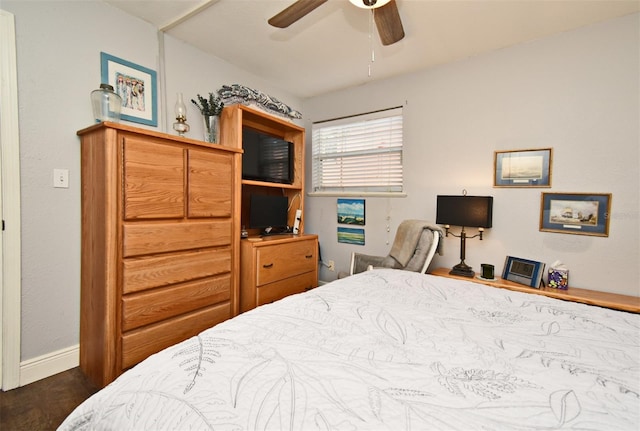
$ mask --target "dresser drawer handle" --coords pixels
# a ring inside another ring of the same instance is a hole
[[[271,264],[265,264],[264,263],[263,268],[269,268],[273,267],[273,263],[269,263]]]
[[[313,257],[313,255],[311,254],[309,255],[305,255],[305,258],[309,259]]]

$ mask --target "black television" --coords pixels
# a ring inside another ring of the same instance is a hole
[[[249,228],[262,230],[263,234],[288,233],[288,198],[285,196],[257,194],[250,194],[249,219]]]
[[[293,184],[294,168],[294,147],[293,143],[280,138],[276,137],[245,127],[242,133],[242,144],[244,152],[242,158],[242,178],[248,180],[254,180],[268,182],[289,184]]]

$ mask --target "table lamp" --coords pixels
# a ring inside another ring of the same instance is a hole
[[[492,216],[493,196],[467,196],[465,191],[465,194],[459,196],[453,195],[437,195],[437,208],[436,223],[443,225],[447,236],[451,233],[454,237],[459,237],[461,242],[460,249],[460,256],[461,262],[453,267],[449,273],[453,275],[458,275],[468,277],[474,277],[475,273],[470,266],[465,263],[465,257],[466,239],[478,237],[482,240],[484,228],[492,228]],[[468,237],[465,231],[465,227],[477,227],[479,232],[475,236]],[[459,235],[449,232],[451,224],[462,228]]]

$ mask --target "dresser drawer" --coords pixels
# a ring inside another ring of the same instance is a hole
[[[315,240],[306,240],[287,243],[283,243],[271,246],[259,247],[256,253],[256,285],[260,286],[307,272],[314,271],[317,266],[317,252]]]
[[[170,252],[228,245],[231,244],[231,221],[227,220],[213,221],[166,222],[150,223],[126,223],[123,227],[123,257],[129,257]]]
[[[315,271],[313,271],[258,287],[256,297],[257,306],[273,302],[289,295],[303,292],[311,289],[317,287],[317,276]]]
[[[126,369],[143,360],[150,355],[170,346],[193,336],[231,317],[230,303],[225,303],[220,305],[214,306],[186,315],[181,316],[125,333],[121,339],[122,347],[122,370]]]
[[[230,300],[230,275],[225,275],[158,289],[127,295],[123,298],[122,317],[122,330],[126,331],[163,320],[201,308]]]
[[[230,272],[232,255],[230,247],[222,247],[222,248],[146,257],[124,259],[123,266],[123,294],[127,294],[154,288],[176,284]]]

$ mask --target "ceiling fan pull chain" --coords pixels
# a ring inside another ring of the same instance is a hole
[[[372,64],[375,60],[374,39],[373,40],[374,18],[374,9],[371,9],[370,15],[369,26],[369,40],[371,52],[371,56],[370,61],[368,68],[368,77],[371,77]]]
[[[371,62],[375,61],[374,40],[373,34],[374,32],[374,9],[371,9],[370,19],[369,24],[369,39],[371,51]]]

